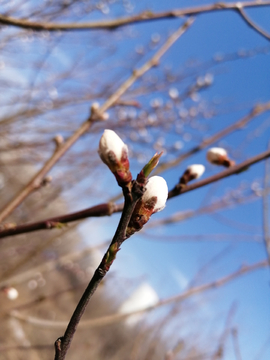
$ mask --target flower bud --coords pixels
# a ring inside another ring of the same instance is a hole
[[[119,186],[123,186],[127,184],[132,180],[132,176],[129,170],[128,150],[127,146],[115,132],[106,128],[100,140],[99,144],[99,148],[98,152],[101,159],[109,168],[115,176]]]
[[[5,287],[3,290],[3,291],[8,299],[10,300],[14,300],[18,298],[19,294],[16,288],[12,287]]]
[[[179,183],[182,184],[186,184],[192,180],[196,179],[200,177],[201,177],[205,170],[205,168],[203,165],[199,164],[195,164],[188,166],[188,167],[180,179]]]
[[[59,134],[54,137],[54,141],[57,147],[59,147],[64,141],[64,139],[62,135],[60,134]]]
[[[229,159],[227,153],[226,149],[215,147],[211,148],[207,151],[207,159],[210,163],[227,167],[233,166],[235,163],[234,161]]]
[[[100,106],[99,102],[93,102],[91,106],[91,111],[93,112],[97,111],[100,107]]]
[[[146,204],[151,201],[153,201],[153,198],[156,198],[154,207],[153,212],[153,213],[158,212],[164,209],[168,196],[168,187],[166,182],[165,179],[159,176],[154,176],[150,178],[149,179],[146,185],[146,190],[143,195],[141,200]]]
[[[148,181],[146,185],[146,189],[143,195],[139,200],[136,205],[130,220],[127,230],[126,234],[129,238],[134,232],[141,230],[142,226],[147,223],[152,214],[160,211],[164,209],[168,195],[168,187],[165,179],[159,176],[152,176]]]

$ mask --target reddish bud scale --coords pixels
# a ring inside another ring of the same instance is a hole
[[[124,186],[131,182],[132,178],[129,168],[128,151],[127,147],[115,132],[111,130],[106,129],[103,134],[100,140],[98,152],[102,160],[109,168],[115,176],[119,186],[123,187]]]
[[[151,216],[154,212],[154,208],[157,202],[157,197],[153,197],[144,202],[143,202],[141,198],[136,205],[129,223],[126,233],[127,237],[128,237],[137,232],[141,230],[143,226],[147,223]]]
[[[222,165],[226,167],[231,167],[235,165],[235,161],[228,159],[224,159],[223,164]]]
[[[216,160],[213,160],[212,162],[213,164],[222,166],[226,167],[230,167],[236,164],[235,163],[233,160],[228,159],[228,157],[226,156],[220,156],[220,158]]]
[[[190,170],[188,169],[187,169],[180,179],[179,183],[185,185],[183,184],[187,184],[188,182],[193,180],[197,178],[195,174],[192,174]]]
[[[117,170],[114,172],[112,173],[114,174],[119,186],[123,186],[129,183],[132,179],[132,175],[129,169],[129,162],[127,154],[127,152],[123,150],[121,161],[117,163]]]

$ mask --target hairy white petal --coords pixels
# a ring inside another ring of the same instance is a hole
[[[122,153],[124,149],[127,151],[127,147],[118,135],[112,130],[106,129],[103,134],[100,140],[99,147],[99,151],[98,149],[99,154],[102,158],[103,162],[107,157],[108,152],[112,151],[118,160],[120,160],[122,156]]]
[[[201,177],[205,170],[205,169],[204,165],[198,164],[194,164],[189,166],[188,166],[187,170],[189,170],[191,174],[197,178]]]
[[[144,194],[143,193],[142,201],[146,201],[152,198],[153,197],[157,197],[157,201],[154,208],[154,212],[160,211],[161,210],[165,207],[166,201],[168,197],[168,187],[166,182],[165,179],[159,176],[152,176],[154,177],[150,177],[146,185],[146,190]]]
[[[227,156],[227,151],[225,149],[216,147],[212,147],[214,148],[210,148],[207,152],[207,160],[211,163],[218,161],[221,158],[219,157],[223,157]]]

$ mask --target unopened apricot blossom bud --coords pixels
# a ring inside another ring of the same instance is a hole
[[[225,149],[217,147],[212,147],[214,148],[210,148],[207,152],[207,159],[210,163],[227,167],[233,166],[235,163],[234,161],[229,159],[228,156],[227,152]]]
[[[146,190],[143,195],[141,199],[144,204],[148,204],[150,202],[155,202],[154,206],[152,214],[153,213],[158,212],[164,209],[165,207],[168,196],[168,187],[166,182],[164,178],[159,176],[152,176],[154,177],[150,177],[146,185]]]
[[[129,169],[128,150],[127,146],[116,133],[112,130],[106,129],[103,134],[100,140],[98,152],[101,159],[109,168],[115,176],[119,186],[123,186],[127,184],[132,180],[132,176]]]
[[[126,235],[130,237],[133,233],[142,229],[143,225],[147,223],[151,216],[151,215],[164,209],[168,196],[168,187],[165,179],[159,176],[152,176],[148,181],[146,185],[146,189],[143,195],[139,200],[136,205],[130,220],[127,230]]]
[[[188,167],[180,179],[179,183],[182,184],[186,184],[190,181],[198,178],[201,177],[205,170],[205,168],[203,165],[199,164],[195,164],[188,166]]]
[[[3,288],[3,291],[8,299],[10,300],[14,300],[18,298],[19,294],[16,288],[12,287],[7,287]]]

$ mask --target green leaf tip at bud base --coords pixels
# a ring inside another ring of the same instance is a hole
[[[127,237],[131,236],[135,232],[141,230],[143,226],[147,223],[151,216],[151,215],[164,209],[168,196],[168,187],[165,179],[159,176],[152,176],[148,181],[146,185],[146,189],[143,195],[136,205],[130,220],[126,233]]]
[[[145,184],[147,180],[147,178],[156,166],[158,165],[160,157],[162,156],[163,152],[160,153],[156,153],[147,164],[146,164],[138,175],[137,177],[137,181],[140,183]]]
[[[159,153],[156,153],[152,158],[144,167],[142,170],[144,174],[145,177],[149,176],[153,169],[158,165],[160,157],[162,156],[163,152]]]
[[[129,168],[128,150],[127,146],[116,133],[112,130],[106,129],[103,134],[100,140],[98,152],[101,159],[109,168],[115,176],[118,183],[121,187],[126,185],[131,182],[132,178]]]
[[[105,266],[108,271],[109,269],[116,257],[117,252],[120,250],[118,245],[117,243],[113,243],[109,248],[105,256],[103,261],[104,261]]]

